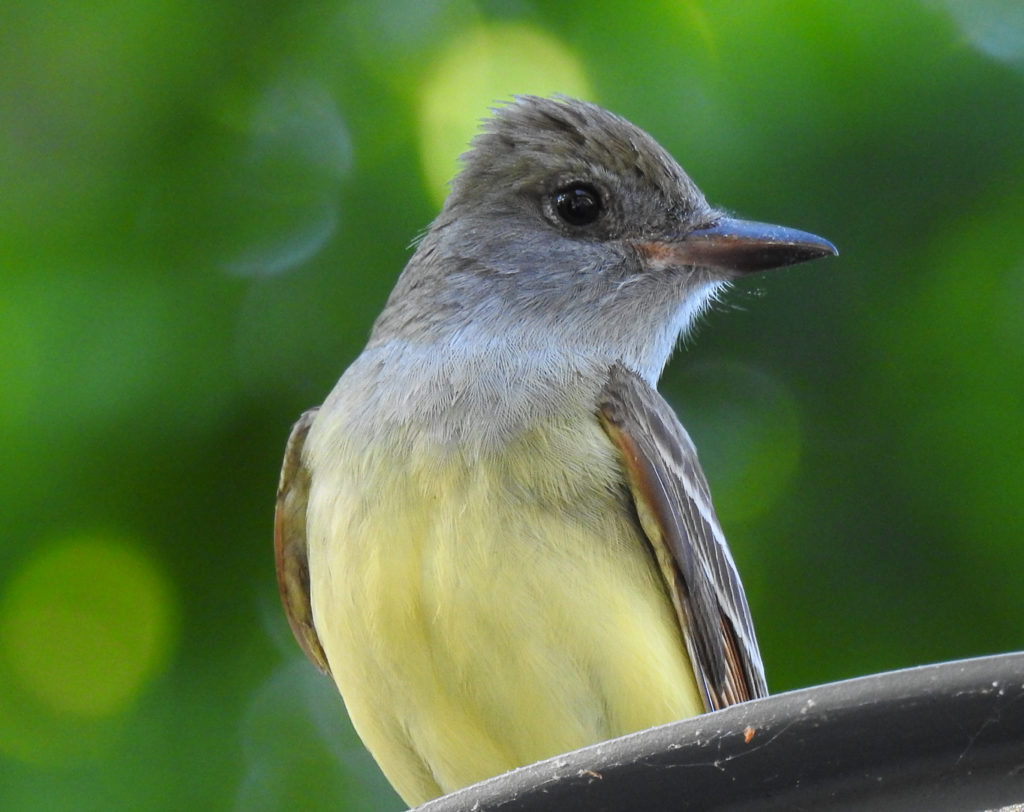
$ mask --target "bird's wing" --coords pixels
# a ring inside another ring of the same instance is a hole
[[[768,695],[765,678],[747,601],[736,569],[712,505],[709,486],[699,464],[694,445],[666,402],[644,380],[620,364],[613,366],[599,404],[599,417],[606,432],[623,455],[624,468],[642,529],[647,536],[679,618],[687,649],[708,711]]]
[[[314,625],[310,600],[310,583],[307,554],[306,515],[310,476],[302,460],[303,446],[318,409],[312,409],[303,413],[293,427],[287,443],[276,500],[274,538],[277,579],[285,612],[294,635],[302,649],[314,664],[325,673],[329,673],[329,667]]]

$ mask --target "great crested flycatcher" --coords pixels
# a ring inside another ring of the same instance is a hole
[[[321,407],[304,413],[290,435],[278,494],[275,535],[277,573],[286,612],[299,643],[313,662],[334,678],[360,737],[404,800],[413,805],[504,771],[595,742],[766,695],[767,689],[748,606],[692,442],[655,385],[679,337],[733,277],[836,253],[830,242],[805,232],[733,219],[712,208],[674,159],[640,128],[590,103],[522,96],[496,111],[473,141],[441,212],[415,250],[361,352]]]

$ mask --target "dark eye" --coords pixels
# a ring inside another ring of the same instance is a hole
[[[600,215],[603,207],[599,192],[588,184],[580,183],[574,183],[556,192],[554,199],[555,208],[560,218],[569,225],[576,226],[582,226],[590,224],[596,221]]]

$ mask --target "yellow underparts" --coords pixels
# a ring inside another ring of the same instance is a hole
[[[516,767],[609,738],[700,713],[703,708],[672,606],[632,511],[615,452],[595,419],[578,428],[552,424],[470,465],[461,455],[415,446],[354,457],[344,448],[325,452],[314,469],[309,518],[311,590],[315,623],[332,671],[357,731],[403,799],[412,805]]]

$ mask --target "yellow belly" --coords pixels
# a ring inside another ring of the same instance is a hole
[[[311,591],[315,624],[334,676],[357,731],[403,799],[411,805],[525,764],[619,735],[701,713],[703,708],[675,616],[655,565],[631,513],[613,449],[596,421],[577,431],[552,426],[469,465],[462,457],[421,448],[403,456],[387,453],[346,460],[342,453],[314,470],[309,521]]]

